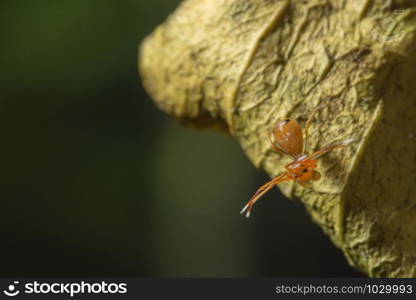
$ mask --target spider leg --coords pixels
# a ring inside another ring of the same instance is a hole
[[[303,153],[307,153],[307,148],[308,134],[308,130],[313,119],[317,112],[325,106],[326,104],[322,105],[320,105],[313,110],[310,114],[305,124],[304,129],[304,138]]]
[[[245,211],[247,219],[250,215],[254,204],[257,201],[266,193],[276,185],[281,182],[289,180],[293,179],[289,176],[289,174],[288,173],[283,173],[265,184],[259,188],[248,202],[243,208],[240,213],[242,215]]]
[[[295,181],[298,183],[303,187],[308,189],[312,188],[312,186],[311,182],[303,181],[299,180]]]
[[[355,139],[351,138],[349,139],[347,139],[342,142],[330,145],[319,150],[312,154],[308,156],[305,160],[313,159],[317,159],[318,158],[324,154],[335,149],[339,148],[344,147],[355,141]]]
[[[252,208],[255,202],[259,199],[266,193],[271,189],[273,188],[275,184],[273,183],[269,185],[261,192],[256,192],[250,200],[243,208],[240,212],[240,214],[244,214],[242,213],[246,212],[246,217],[249,218],[252,210]]]

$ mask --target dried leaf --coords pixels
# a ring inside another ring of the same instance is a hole
[[[412,86],[416,73],[416,5],[412,1],[314,0],[307,1],[257,0],[187,0],[142,44],[140,55],[140,70],[145,86],[160,108],[179,119],[195,125],[225,127],[237,139],[252,162],[275,177],[289,160],[273,152],[266,136],[269,129],[277,120],[288,117],[304,120],[309,112],[319,105],[325,104],[310,128],[309,150],[315,150],[333,142],[353,137],[357,140],[352,146],[333,152],[321,158],[319,168],[323,176],[311,189],[305,189],[293,183],[281,184],[280,188],[289,197],[301,200],[313,218],[344,253],[350,264],[372,276],[403,277],[416,277],[416,91]]]

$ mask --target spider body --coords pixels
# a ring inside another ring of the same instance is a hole
[[[302,154],[303,148],[303,137],[302,128],[296,120],[287,119],[277,123],[274,128],[273,133],[276,142],[279,146],[278,147],[284,152],[296,157]]]
[[[276,151],[292,157],[293,161],[285,166],[285,171],[259,188],[241,212],[242,213],[246,212],[246,217],[250,216],[253,205],[258,200],[273,187],[281,182],[293,180],[306,188],[311,188],[311,182],[320,179],[321,175],[316,169],[318,166],[318,158],[322,155],[334,149],[346,146],[354,140],[348,139],[340,143],[332,144],[309,155],[306,150],[309,126],[315,114],[321,107],[317,107],[311,114],[305,124],[304,130],[296,120],[288,119],[277,122],[271,132],[274,141],[268,136],[273,149]]]
[[[317,180],[320,175],[316,170],[318,161],[315,159],[311,159],[307,160],[307,155],[301,156],[293,162],[292,162],[285,166],[286,171],[290,176],[294,180],[298,182],[308,182],[312,180]]]

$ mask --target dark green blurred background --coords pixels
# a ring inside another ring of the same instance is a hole
[[[300,204],[284,198],[277,189],[269,193],[256,208],[252,218],[248,220],[239,215],[239,211],[258,186],[268,180],[267,176],[254,168],[233,139],[220,133],[186,129],[156,109],[142,87],[137,72],[137,49],[140,41],[176,7],[179,1],[165,0],[144,1],[140,0],[63,0],[59,1],[1,0],[0,5],[0,60],[1,200],[0,229],[1,247],[0,276],[140,276],[149,277],[172,276],[357,276],[357,272],[348,266],[342,254],[310,219]]]

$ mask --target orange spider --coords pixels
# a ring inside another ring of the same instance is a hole
[[[311,188],[311,182],[320,179],[321,175],[316,169],[317,167],[317,159],[324,154],[330,151],[347,145],[354,141],[354,139],[348,139],[342,142],[330,145],[309,155],[306,151],[307,139],[307,134],[308,128],[315,114],[321,107],[318,107],[313,111],[305,124],[304,132],[305,138],[303,138],[302,128],[296,120],[288,119],[278,122],[272,130],[275,143],[270,138],[270,133],[268,137],[274,150],[292,157],[293,161],[285,166],[286,171],[259,188],[241,211],[241,215],[246,211],[246,217],[250,216],[254,203],[277,184],[286,181],[294,180],[304,187]]]

